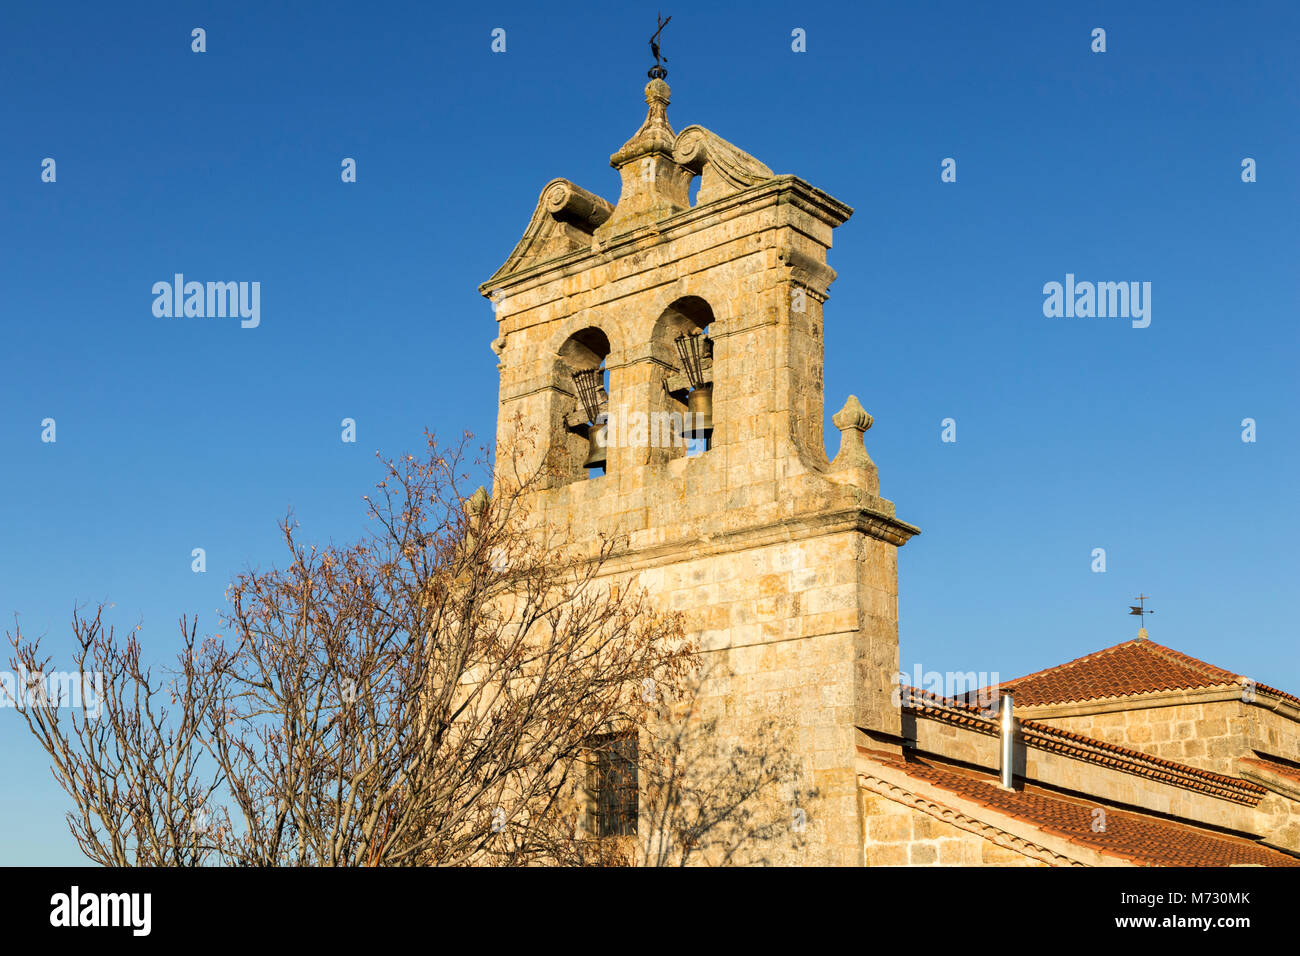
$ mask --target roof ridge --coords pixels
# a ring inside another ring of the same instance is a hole
[[[1250,678],[1140,636],[1054,666],[1002,682],[998,688],[983,688],[986,695],[1001,691],[1025,696],[1018,702],[1031,706],[1128,697],[1163,690],[1188,690],[1217,687],[1236,687]],[[1283,691],[1277,696],[1292,697]],[[1257,690],[1262,686],[1252,681]]]
[[[1130,644],[1136,644],[1145,640],[1140,638],[1133,638],[1093,652],[1063,663],[1044,668],[1011,680],[1001,682],[1000,686],[1005,687],[1056,671],[1061,671],[1113,652]]]
[[[1202,676],[1213,677],[1226,677],[1225,683],[1231,683],[1239,681],[1245,677],[1241,674],[1235,673],[1169,647],[1152,641],[1148,638],[1142,642],[1153,652],[1176,664],[1200,671]]]
[[[1034,706],[1126,698],[1162,691],[1201,689],[1249,684],[1259,692],[1280,697],[1300,706],[1300,697],[1256,680],[1238,671],[1232,671],[1143,636],[1138,636],[1067,661],[966,693],[965,697],[988,701],[1007,692],[1026,696],[1018,705]],[[1136,653],[1136,657],[1112,657],[1116,654]],[[1164,675],[1152,674],[1151,669],[1164,669]]]

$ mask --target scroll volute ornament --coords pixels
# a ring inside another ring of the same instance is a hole
[[[696,205],[702,205],[774,178],[773,171],[754,157],[701,126],[693,125],[684,129],[678,134],[673,149],[673,158],[675,162],[702,177]]]
[[[557,220],[577,225],[589,234],[597,227],[608,220],[614,208],[601,197],[565,180],[554,180],[543,193],[543,202],[548,213]]]

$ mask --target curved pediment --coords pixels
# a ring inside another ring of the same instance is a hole
[[[774,178],[773,171],[757,159],[702,126],[692,125],[682,130],[676,138],[673,150],[673,161],[702,176],[697,204],[704,204]]]
[[[481,288],[487,293],[501,279],[529,268],[539,263],[590,247],[594,230],[611,216],[614,207],[608,201],[562,178],[557,178],[548,183],[541,192],[533,214],[520,240],[506,261]]]

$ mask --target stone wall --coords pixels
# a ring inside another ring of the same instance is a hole
[[[1295,718],[1272,710],[1275,701],[1260,694],[1255,703],[1244,708],[1248,720],[1248,743],[1251,748],[1264,754],[1276,756],[1292,763],[1300,763],[1300,725]],[[1294,715],[1296,707],[1290,706],[1287,710]]]
[[[1261,802],[1257,809],[1259,822],[1257,828],[1264,840],[1272,845],[1294,853],[1300,852],[1300,803],[1271,791]]]
[[[1251,755],[1257,750],[1295,761],[1300,758],[1300,725],[1261,706],[1233,698],[1148,707],[1135,700],[1133,709],[1071,716],[1036,716],[1041,722],[1159,757],[1228,776],[1237,775],[1236,758]]]
[[[998,845],[983,837],[913,808],[865,790],[861,794],[865,824],[864,863],[869,866],[1046,866],[1044,862]]]
[[[748,761],[781,768],[781,779],[749,799],[745,810],[752,815],[753,845],[732,862],[756,862],[849,865],[861,860],[861,830],[854,763],[859,725],[897,722],[883,677],[897,670],[896,549],[854,530],[821,533],[804,528],[807,538],[745,547],[732,544],[718,554],[670,555],[638,571],[611,569],[623,579],[647,588],[662,608],[680,612],[701,653],[701,672],[686,760],[716,765],[723,788],[740,783],[728,779],[728,751],[738,747]],[[877,673],[882,680],[866,684],[862,674]],[[702,859],[722,851],[704,849]]]
[[[1213,772],[1229,775],[1235,774],[1234,761],[1244,744],[1247,722],[1240,701],[1213,701],[1206,703],[1195,703],[1066,717],[1038,717],[1042,722],[1155,756]]]

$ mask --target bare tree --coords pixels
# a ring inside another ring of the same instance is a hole
[[[695,659],[675,617],[654,612],[644,591],[603,584],[600,574],[616,542],[566,542],[562,529],[531,527],[526,505],[537,478],[499,469],[494,497],[462,490],[470,467],[462,446],[443,451],[430,439],[427,457],[386,463],[387,476],[367,502],[376,529],[359,543],[344,547],[304,545],[291,516],[281,524],[289,557],[283,569],[244,573],[230,586],[227,636],[198,640],[195,627],[182,622],[183,646],[176,671],[161,681],[143,667],[135,633],[122,641],[95,616],[74,616],[75,668],[103,682],[97,717],[25,688],[14,703],[51,759],[54,776],[77,805],[68,821],[83,853],[103,864],[397,865],[529,860],[556,848],[548,823],[588,758],[594,737],[614,723],[638,727],[651,716],[638,691],[647,678],[669,688],[680,683]],[[14,668],[34,675],[50,670],[38,644],[13,631]]]
[[[356,544],[340,547],[303,544],[291,514],[280,524],[288,556],[283,568],[243,573],[230,585],[224,635],[199,639],[196,625],[183,619],[177,668],[161,679],[143,666],[136,632],[121,640],[95,616],[74,615],[75,671],[101,683],[94,713],[24,689],[15,702],[75,806],[68,823],[83,853],[100,864],[308,866],[683,862],[717,829],[728,846],[770,837],[771,821],[755,825],[754,798],[787,775],[781,767],[744,750],[693,764],[701,749],[688,743],[691,704],[699,658],[675,615],[659,613],[644,591],[608,572],[618,540],[574,541],[534,520],[528,505],[542,475],[519,473],[520,454],[496,463],[493,495],[469,489],[465,444],[443,450],[430,437],[426,456],[385,462],[386,476],[366,502],[375,529]],[[628,840],[598,839],[587,825],[591,766],[612,743],[611,729],[644,741],[645,820],[658,836],[651,850]],[[10,635],[14,667],[31,674],[47,673],[51,662],[16,628]]]
[[[74,612],[72,626],[76,647],[70,676],[82,706],[68,706],[71,696],[52,689],[51,658],[40,656],[39,641],[26,642],[17,628],[9,636],[15,652],[9,661],[21,679],[11,701],[51,758],[54,778],[73,798],[76,810],[67,814],[71,833],[86,857],[105,865],[199,865],[210,859],[221,838],[220,826],[209,827],[204,807],[222,783],[222,775],[202,766],[204,723],[209,696],[207,682],[192,664],[196,649],[194,628],[181,621],[184,644],[180,674],[165,686],[141,662],[141,647],[133,631],[123,643],[102,625],[102,607],[90,618]]]

